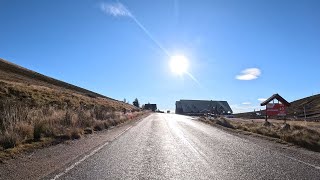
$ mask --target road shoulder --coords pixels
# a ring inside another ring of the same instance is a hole
[[[302,162],[300,163],[315,165],[315,166],[318,170],[320,166],[320,153],[309,150],[281,140],[281,139],[265,136],[258,134],[246,131],[244,131],[237,129],[232,129],[215,124],[209,124],[196,118],[192,120],[194,120],[200,122],[204,124],[220,130],[227,133],[249,141],[254,143],[259,146],[267,148],[273,151],[276,151],[281,153],[286,157],[292,160]]]

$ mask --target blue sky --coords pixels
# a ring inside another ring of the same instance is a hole
[[[320,1],[304,0],[173,0],[150,1],[146,0],[101,1],[87,0],[30,1],[0,0],[0,57],[17,64],[41,73],[97,92],[110,97],[121,100],[125,98],[131,102],[137,97],[141,103],[157,103],[160,110],[174,109],[176,99],[202,99],[227,100],[235,112],[251,111],[260,108],[258,99],[267,98],[277,92],[289,101],[319,93],[320,78],[319,74],[320,62]],[[170,57],[174,55],[184,55],[189,61],[188,74],[178,75],[171,72],[169,65]],[[191,74],[196,80],[187,75]]]

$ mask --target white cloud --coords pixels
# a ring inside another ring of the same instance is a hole
[[[241,80],[250,80],[257,79],[261,74],[261,73],[260,69],[256,68],[250,68],[246,69],[242,71],[241,70],[241,74],[236,76],[236,79]]]
[[[250,102],[244,102],[241,104],[246,105],[250,105],[252,103]]]
[[[259,98],[258,101],[262,102],[268,99],[264,98]]]
[[[116,17],[121,16],[133,17],[132,16],[132,15],[130,11],[121,3],[119,2],[115,3],[101,3],[100,7],[102,11],[108,14]]]

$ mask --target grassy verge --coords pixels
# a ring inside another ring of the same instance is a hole
[[[286,124],[282,123],[266,123],[262,122],[244,121],[238,121],[228,120],[224,118],[210,119],[202,117],[198,119],[208,124],[222,126],[227,128],[236,129],[249,132],[280,139],[284,141],[289,142],[302,147],[318,152],[320,152],[320,131],[317,129],[312,129],[305,126],[299,125],[296,123],[292,123],[293,125]]]
[[[0,103],[0,109],[2,113],[0,115],[0,158],[9,157],[22,151],[37,148],[54,144],[67,140],[79,139],[85,134],[90,134],[96,131],[100,131],[140,117],[147,112],[139,111],[123,112],[111,111],[102,107],[96,107],[91,109],[77,108],[71,108],[61,109],[50,106],[48,107],[44,107],[30,108],[22,104],[5,101]]]
[[[98,97],[93,97],[66,90],[60,89],[14,82],[0,81],[0,158],[25,150],[45,146],[66,140],[79,139],[85,134],[89,134],[95,131],[100,131],[139,117],[145,113],[134,106],[110,99]]]

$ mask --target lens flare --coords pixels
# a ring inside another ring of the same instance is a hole
[[[171,71],[175,74],[179,75],[183,75],[183,74],[187,73],[189,67],[189,63],[187,58],[185,56],[181,55],[174,55],[176,56],[171,56],[170,61],[170,65]]]

